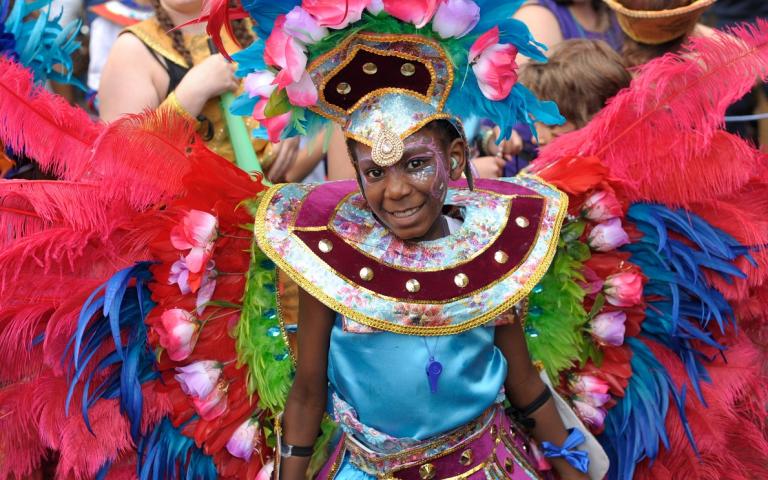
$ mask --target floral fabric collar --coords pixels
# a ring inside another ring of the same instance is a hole
[[[460,209],[464,219],[462,226],[453,234],[434,241],[410,242],[399,239],[376,221],[359,192],[355,182],[334,182],[318,185],[289,184],[272,187],[261,201],[256,220],[256,239],[260,248],[288,275],[303,288],[331,308],[353,321],[372,328],[401,334],[440,335],[458,333],[483,324],[504,312],[525,297],[545,273],[554,254],[560,228],[567,209],[567,196],[531,176],[508,179],[479,180],[472,192],[463,181],[452,184],[445,203]]]

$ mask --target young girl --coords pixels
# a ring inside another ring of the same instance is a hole
[[[301,287],[296,375],[286,403],[279,446],[279,476],[285,479],[304,479],[324,412],[330,411],[344,434],[319,478],[538,478],[542,477],[525,435],[509,420],[503,406],[507,400],[520,421],[527,423],[562,479],[587,479],[588,453],[574,449],[585,440],[580,429],[565,429],[551,394],[530,360],[523,333],[524,299],[550,264],[568,202],[561,193],[533,178],[473,181],[467,165],[468,148],[459,118],[444,105],[452,100],[487,105],[518,100],[510,82],[499,85],[479,73],[479,90],[459,85],[445,47],[434,37],[416,33],[400,20],[409,14],[391,9],[377,16],[367,15],[347,31],[340,31],[322,55],[311,52],[305,75],[319,96],[311,111],[342,124],[358,180],[317,185],[278,185],[264,195],[255,220],[259,248]],[[498,75],[513,69],[512,45],[500,44],[497,28],[477,37],[478,57],[504,49]],[[292,11],[266,42],[268,58],[276,58],[269,49],[293,24]],[[441,23],[437,11],[432,29],[447,37],[462,36],[462,32]],[[442,17],[456,16],[456,12],[443,11]]]
[[[379,165],[369,146],[357,141],[348,142],[360,184],[331,184],[310,190],[287,185],[267,195],[265,215],[266,229],[260,245],[305,288],[300,295],[299,359],[295,378],[285,409],[282,478],[304,479],[310,453],[327,401],[345,434],[324,475],[337,478],[371,478],[399,471],[397,478],[446,478],[460,473],[480,478],[491,472],[514,478],[540,478],[523,436],[509,422],[503,410],[504,392],[511,405],[534,421],[533,437],[561,446],[569,436],[528,354],[522,327],[522,309],[506,308],[525,291],[495,285],[511,272],[505,267],[523,261],[524,267],[538,270],[547,263],[541,255],[555,241],[564,206],[556,192],[534,181],[517,183],[478,181],[481,191],[472,191],[465,182],[457,183],[466,167],[466,142],[452,123],[438,119],[405,139],[402,158],[390,166]],[[550,460],[563,478],[587,478],[561,457]],[[321,282],[308,269],[339,277],[340,282]],[[484,305],[481,299],[494,289],[504,296]],[[363,288],[376,297],[375,304],[360,303]],[[318,256],[311,259],[294,251],[309,248]],[[519,254],[530,248],[535,252],[526,260]],[[446,206],[454,207],[455,216],[443,214]],[[537,231],[541,239],[531,244]]]

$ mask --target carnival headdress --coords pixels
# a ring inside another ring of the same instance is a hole
[[[713,4],[716,0],[693,0],[690,4],[676,8],[660,10],[634,10],[623,5],[616,0],[603,0],[616,14],[620,26],[627,36],[640,43],[651,45],[659,45],[681,37],[692,31],[703,12]]]
[[[461,120],[472,115],[493,119],[501,128],[503,137],[508,136],[514,124],[538,121],[555,124],[563,121],[553,102],[539,102],[517,79],[516,57],[518,53],[543,61],[542,45],[535,42],[525,25],[510,17],[523,1],[499,2],[488,0],[312,0],[279,2],[260,0],[243,0],[242,6],[256,22],[260,40],[233,57],[239,64],[238,75],[245,77],[245,91],[233,107],[236,113],[254,116],[264,126],[260,133],[273,141],[301,134],[312,134],[330,121],[341,125],[346,136],[372,147],[374,161],[382,165],[394,164],[400,158],[404,139],[432,120],[447,119],[462,133]],[[209,32],[221,31],[217,21],[232,13],[225,4],[210,7]]]

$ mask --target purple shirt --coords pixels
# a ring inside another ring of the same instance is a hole
[[[597,40],[602,40],[609,44],[617,52],[621,50],[623,43],[624,36],[613,12],[609,10],[610,26],[605,32],[595,32],[584,29],[575,19],[567,6],[558,4],[553,0],[537,0],[538,4],[548,9],[555,15],[565,40],[577,38]]]

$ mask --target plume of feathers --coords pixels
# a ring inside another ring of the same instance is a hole
[[[558,158],[576,155],[587,156],[594,155],[602,159],[618,182],[624,187],[630,200],[660,201],[671,206],[687,206],[705,192],[711,197],[732,192],[747,180],[763,157],[751,147],[722,131],[725,109],[751,89],[756,78],[766,78],[765,64],[768,60],[768,22],[759,19],[757,24],[737,27],[725,33],[717,33],[712,37],[691,37],[681,54],[670,54],[652,61],[640,68],[630,87],[620,93],[583,129],[560,138],[543,149],[536,165],[539,170]],[[725,156],[737,163],[722,161]]]

